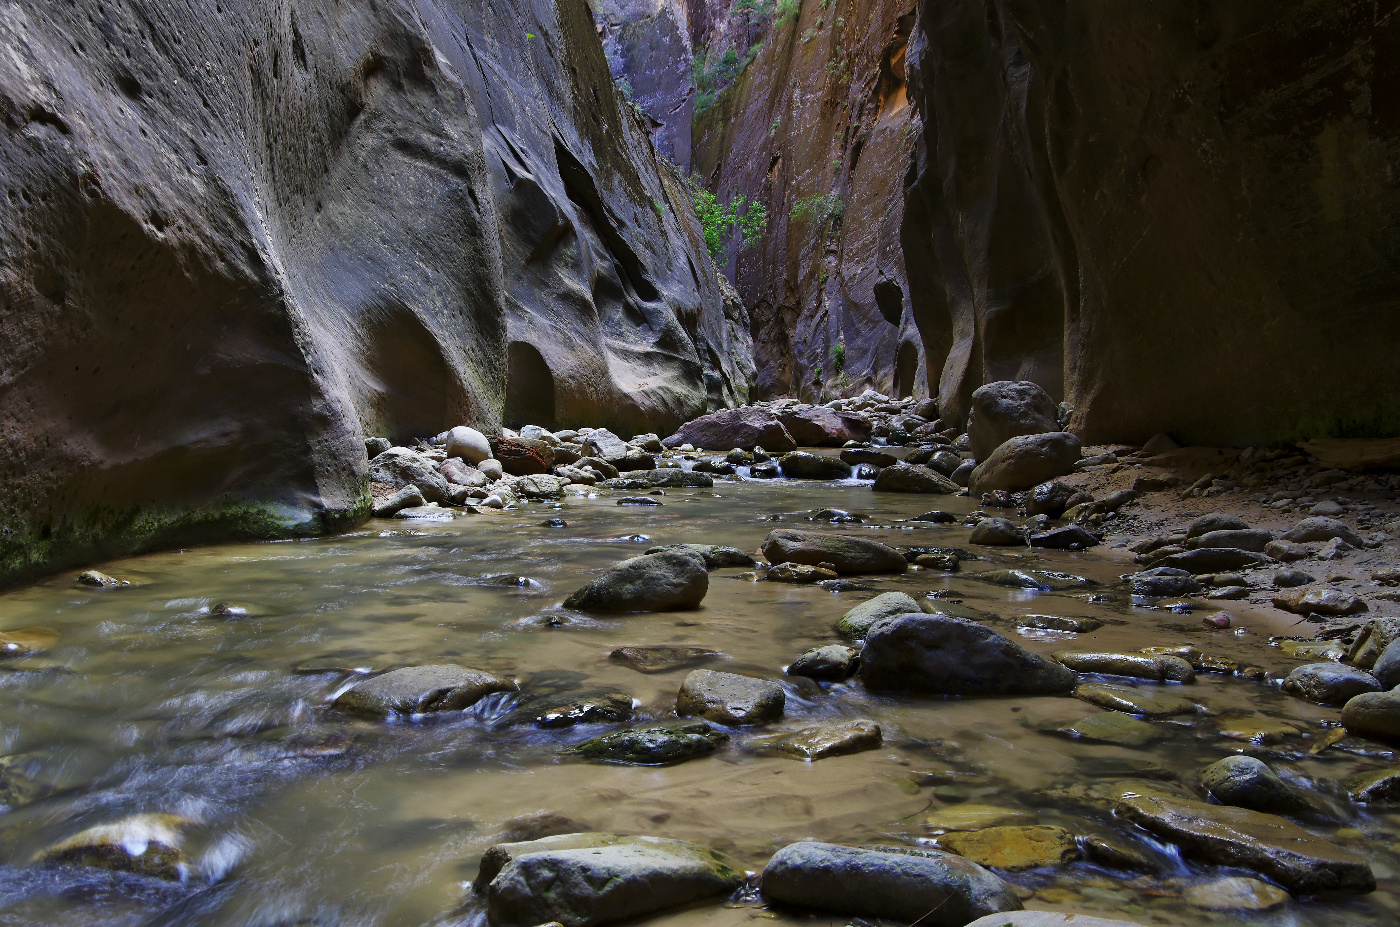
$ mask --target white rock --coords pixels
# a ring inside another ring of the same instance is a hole
[[[491,457],[491,448],[485,435],[475,429],[465,426],[457,426],[446,432],[444,442],[447,456],[458,457],[469,464],[476,465]]]

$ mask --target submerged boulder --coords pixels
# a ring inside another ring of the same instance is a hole
[[[702,722],[673,721],[657,724],[640,726],[604,734],[574,745],[567,752],[598,761],[626,765],[653,766],[670,765],[710,754],[729,741],[729,735]]]
[[[373,718],[381,718],[463,710],[492,693],[516,691],[518,687],[516,683],[493,674],[452,664],[405,667],[363,680],[336,698],[332,706],[341,711]]]
[[[184,881],[193,873],[192,863],[182,850],[184,831],[195,823],[188,818],[168,814],[138,814],[115,822],[86,829],[44,850],[35,857],[35,862],[119,871],[170,881]]]
[[[682,717],[700,717],[712,722],[728,726],[761,724],[776,720],[783,716],[786,695],[781,685],[772,681],[730,673],[705,670],[694,670],[684,679],[677,698],[676,713]]]
[[[906,572],[908,565],[904,556],[894,549],[878,542],[842,534],[829,534],[783,529],[770,532],[760,548],[767,559],[775,565],[791,562],[811,566],[829,563],[840,573],[863,573]]]
[[[921,608],[918,602],[906,593],[900,592],[887,592],[876,596],[851,608],[836,624],[836,629],[843,637],[854,640],[861,640],[865,638],[870,628],[880,620],[895,615],[920,612]]]
[[[962,491],[962,486],[952,479],[925,466],[900,462],[884,468],[875,478],[873,490],[879,492],[893,492],[954,495]]]

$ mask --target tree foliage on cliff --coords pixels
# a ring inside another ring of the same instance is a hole
[[[697,180],[693,179],[691,184],[693,201],[704,231],[706,246],[712,258],[718,261],[724,253],[735,229],[739,229],[743,249],[751,248],[760,242],[767,230],[769,220],[766,205],[759,201],[742,195],[734,197],[728,204],[720,202],[716,194],[706,188]]]

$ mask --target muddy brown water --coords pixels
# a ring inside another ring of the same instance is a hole
[[[1161,724],[1164,739],[1143,749],[1088,743],[1044,732],[1098,711],[1075,698],[955,700],[867,695],[858,685],[789,686],[787,719],[765,730],[741,730],[721,753],[668,768],[613,767],[566,758],[561,748],[607,728],[545,730],[508,724],[513,700],[499,696],[453,718],[381,725],[338,717],[325,706],[355,678],[331,670],[450,661],[516,675],[526,692],[613,688],[632,694],[645,718],[669,717],[684,669],[648,676],[608,659],[622,645],[699,645],[725,654],[710,667],[772,677],[805,648],[836,640],[832,622],[872,594],[746,580],[738,568],[716,571],[701,611],[599,619],[568,613],[558,603],[608,565],[657,544],[706,541],[754,550],[773,527],[808,527],[801,514],[824,505],[864,513],[866,524],[831,527],[898,546],[967,546],[967,528],[905,522],[928,508],[969,512],[970,499],[874,494],[867,483],[718,482],[713,490],[669,490],[658,507],[619,506],[607,493],[437,524],[379,520],[342,537],[159,553],[103,565],[136,586],[89,590],[65,575],[0,597],[0,628],[43,625],[62,635],[52,652],[0,663],[0,754],[16,755],[49,795],[0,815],[0,925],[236,925],[254,927],[482,924],[482,911],[464,890],[489,844],[569,820],[592,829],[697,840],[729,852],[756,871],[776,848],[800,839],[933,845],[942,826],[1043,822],[1120,841],[1156,860],[1163,873],[1152,878],[1084,862],[1008,875],[1034,908],[1091,912],[1154,924],[1383,925],[1399,921],[1400,814],[1348,806],[1335,783],[1354,771],[1393,764],[1390,752],[1355,741],[1309,756],[1338,712],[1301,703],[1260,682],[1203,673],[1195,685],[1169,688],[1205,703],[1215,715]],[[1303,899],[1255,916],[1190,908],[1179,896],[1186,885],[1232,873],[1183,861],[1171,848],[1114,821],[1110,807],[1065,796],[1124,776],[1130,764],[1151,764],[1178,778],[1157,784],[1192,791],[1199,767],[1242,749],[1256,753],[1321,796],[1334,820],[1309,826],[1370,859],[1381,887],[1365,898]],[[975,581],[976,571],[1017,565],[1064,570],[1109,584],[1132,565],[1106,551],[1078,554],[984,549],[956,575],[924,570],[871,581],[880,591],[953,592],[967,605],[999,616],[996,627],[1042,653],[1064,648],[1121,649],[1184,643],[1282,674],[1298,663],[1270,644],[1264,619],[1234,611],[1240,630],[1205,631],[1194,614],[1133,606],[1116,588],[1034,595]],[[180,887],[97,871],[32,865],[35,852],[81,829],[139,812],[177,813],[199,821],[189,847],[200,874]],[[878,720],[886,736],[882,749],[810,763],[758,754],[752,741],[763,734],[855,718]],[[657,919],[670,927],[722,927],[752,920],[811,920],[765,909],[751,895]],[[1021,614],[1092,616],[1112,622],[1093,635],[1019,634],[1010,620]],[[1289,720],[1301,732],[1261,746],[1221,736],[1222,718]],[[208,609],[223,600],[248,606],[251,617],[220,621]],[[567,519],[566,529],[541,526],[550,517]]]

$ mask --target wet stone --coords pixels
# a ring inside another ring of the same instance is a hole
[[[524,699],[511,716],[513,723],[524,723],[547,729],[565,728],[581,724],[624,723],[632,719],[634,710],[633,699],[626,693],[603,690],[561,694],[556,696],[542,696]]]
[[[729,735],[702,722],[679,721],[639,727],[608,733],[577,744],[566,751],[589,759],[626,765],[656,766],[673,764],[709,755],[729,741]]]
[[[1076,739],[1133,747],[1139,747],[1161,740],[1168,731],[1159,726],[1141,721],[1129,715],[1116,711],[1101,713],[1056,729],[1056,733]]]
[[[624,647],[613,650],[609,655],[612,660],[644,673],[660,673],[705,663],[722,658],[723,653],[705,648],[690,646],[654,646],[650,647]]]
[[[1400,804],[1400,768],[1392,768],[1357,773],[1347,778],[1343,784],[1352,800],[1359,803],[1377,805],[1391,805]]]
[[[837,576],[836,572],[822,567],[793,563],[783,563],[769,567],[765,574],[765,578],[769,581],[800,585],[811,584],[834,580]]]
[[[1288,814],[1307,809],[1307,802],[1281,779],[1262,760],[1247,756],[1229,756],[1207,767],[1199,773],[1199,784],[1208,796],[1221,803],[1273,814]]]
[[[1392,691],[1365,693],[1352,698],[1343,708],[1341,720],[1348,733],[1358,736],[1390,741],[1400,740],[1400,692]]]
[[[1302,735],[1302,731],[1296,724],[1266,716],[1234,714],[1221,716],[1215,719],[1215,726],[1218,734],[1225,738],[1250,742],[1256,744],[1273,744]]]
[[[917,920],[924,927],[960,927],[985,914],[1019,910],[1023,907],[1010,887],[998,877],[970,861],[954,855],[930,850],[861,848],[819,843],[796,843],[777,852],[764,868],[761,890],[765,901],[774,904],[866,918],[883,918],[908,924]]]
[[[648,496],[628,496],[617,499],[616,504],[620,506],[660,506],[664,504],[658,499]]]
[[[1070,574],[1039,570],[994,570],[973,574],[972,578],[1004,587],[1043,591],[1065,591],[1090,587],[1096,584],[1092,580]]]
[[[1355,595],[1332,589],[1308,589],[1279,594],[1273,597],[1274,606],[1289,612],[1302,615],[1319,614],[1334,616],[1357,614],[1369,610],[1366,602]]]
[[[1043,867],[1063,865],[1079,858],[1080,854],[1074,835],[1058,827],[1045,825],[1003,826],[950,834],[939,838],[939,846],[988,868],[1020,871]]]
[[[847,646],[834,644],[810,649],[799,656],[785,670],[786,674],[792,676],[800,676],[823,681],[839,682],[849,678],[855,673],[859,663],[859,651]]]
[[[697,544],[678,544],[653,547],[644,552],[648,555],[677,550],[690,550],[700,554],[704,559],[708,570],[736,567],[753,567],[756,562],[753,556],[738,548],[719,545]]]
[[[1351,852],[1306,831],[1285,818],[1236,807],[1212,805],[1190,800],[1131,795],[1115,806],[1115,815],[1179,846],[1188,857],[1207,863],[1255,870],[1294,893],[1309,894],[1332,892],[1366,893],[1375,890],[1376,880],[1367,862]]]
[[[934,510],[912,517],[910,521],[928,522],[938,524],[952,524],[958,521],[957,516],[941,510]]]
[[[573,594],[563,603],[565,607],[583,611],[609,613],[671,611],[697,609],[709,589],[709,578],[705,558],[694,550],[675,550],[662,553],[646,555],[623,561]]]
[[[77,867],[106,869],[170,881],[184,881],[193,873],[192,864],[182,850],[183,834],[195,822],[179,816],[166,814],[141,814],[85,830],[53,845],[36,856],[35,861]]]
[[[1285,692],[1310,702],[1329,705],[1343,705],[1357,695],[1381,690],[1381,684],[1374,676],[1358,668],[1330,662],[1309,664],[1294,668],[1283,682],[1282,687]]]
[[[782,718],[786,697],[783,688],[775,682],[736,674],[696,669],[688,675],[682,684],[676,703],[677,714],[683,717],[701,717],[711,722],[731,726],[762,724]]]
[[[762,544],[762,552],[770,563],[777,565],[791,562],[811,566],[830,564],[839,573],[866,573],[905,572],[908,563],[899,552],[883,544],[862,538],[839,534],[828,534],[780,529],[770,533]]]
[[[969,543],[988,546],[1017,546],[1026,544],[1025,533],[1008,520],[1000,518],[982,518],[973,528],[969,536]]]
[[[874,597],[851,608],[836,624],[836,631],[846,638],[854,640],[863,640],[871,627],[877,622],[885,618],[900,614],[921,612],[921,608],[918,602],[906,593],[900,592],[888,592]]]
[[[882,733],[879,724],[868,720],[857,720],[835,725],[808,728],[786,736],[765,746],[765,750],[812,761],[862,752],[878,748],[882,743]]]
[[[15,657],[32,655],[45,652],[53,647],[59,639],[59,634],[55,631],[41,627],[24,627],[0,632],[0,657]]]
[[[1228,877],[1210,882],[1188,886],[1183,893],[1183,900],[1194,907],[1218,911],[1236,910],[1245,911],[1264,911],[1287,903],[1292,898],[1286,891],[1268,883],[1245,877]]]
[[[333,704],[334,708],[347,713],[380,719],[397,716],[459,711],[466,709],[489,694],[515,691],[519,688],[514,682],[482,671],[451,664],[406,667],[364,680],[339,696]]]
[[[87,570],[79,574],[76,581],[82,585],[103,588],[114,588],[132,585],[129,581],[116,578],[97,570]]]
[[[1054,658],[1065,666],[1077,672],[1128,677],[1158,682],[1169,681],[1186,683],[1194,681],[1194,671],[1188,662],[1179,657],[1165,655],[1078,651],[1059,651],[1054,654]]]
[[[1015,623],[1018,627],[1037,630],[1050,630],[1071,633],[1089,633],[1103,627],[1103,622],[1090,618],[1079,618],[1044,615],[1025,615],[1017,618]]]
[[[1057,694],[1070,691],[1077,682],[1076,674],[1028,650],[990,629],[970,621],[941,614],[902,614],[882,619],[869,628],[861,660],[860,677],[870,690],[969,696]]]
[[[1151,692],[1129,687],[1100,684],[1090,684],[1077,687],[1073,693],[1075,697],[1107,710],[1137,715],[1152,719],[1195,714],[1201,711],[1201,707],[1191,700],[1167,694]]]

